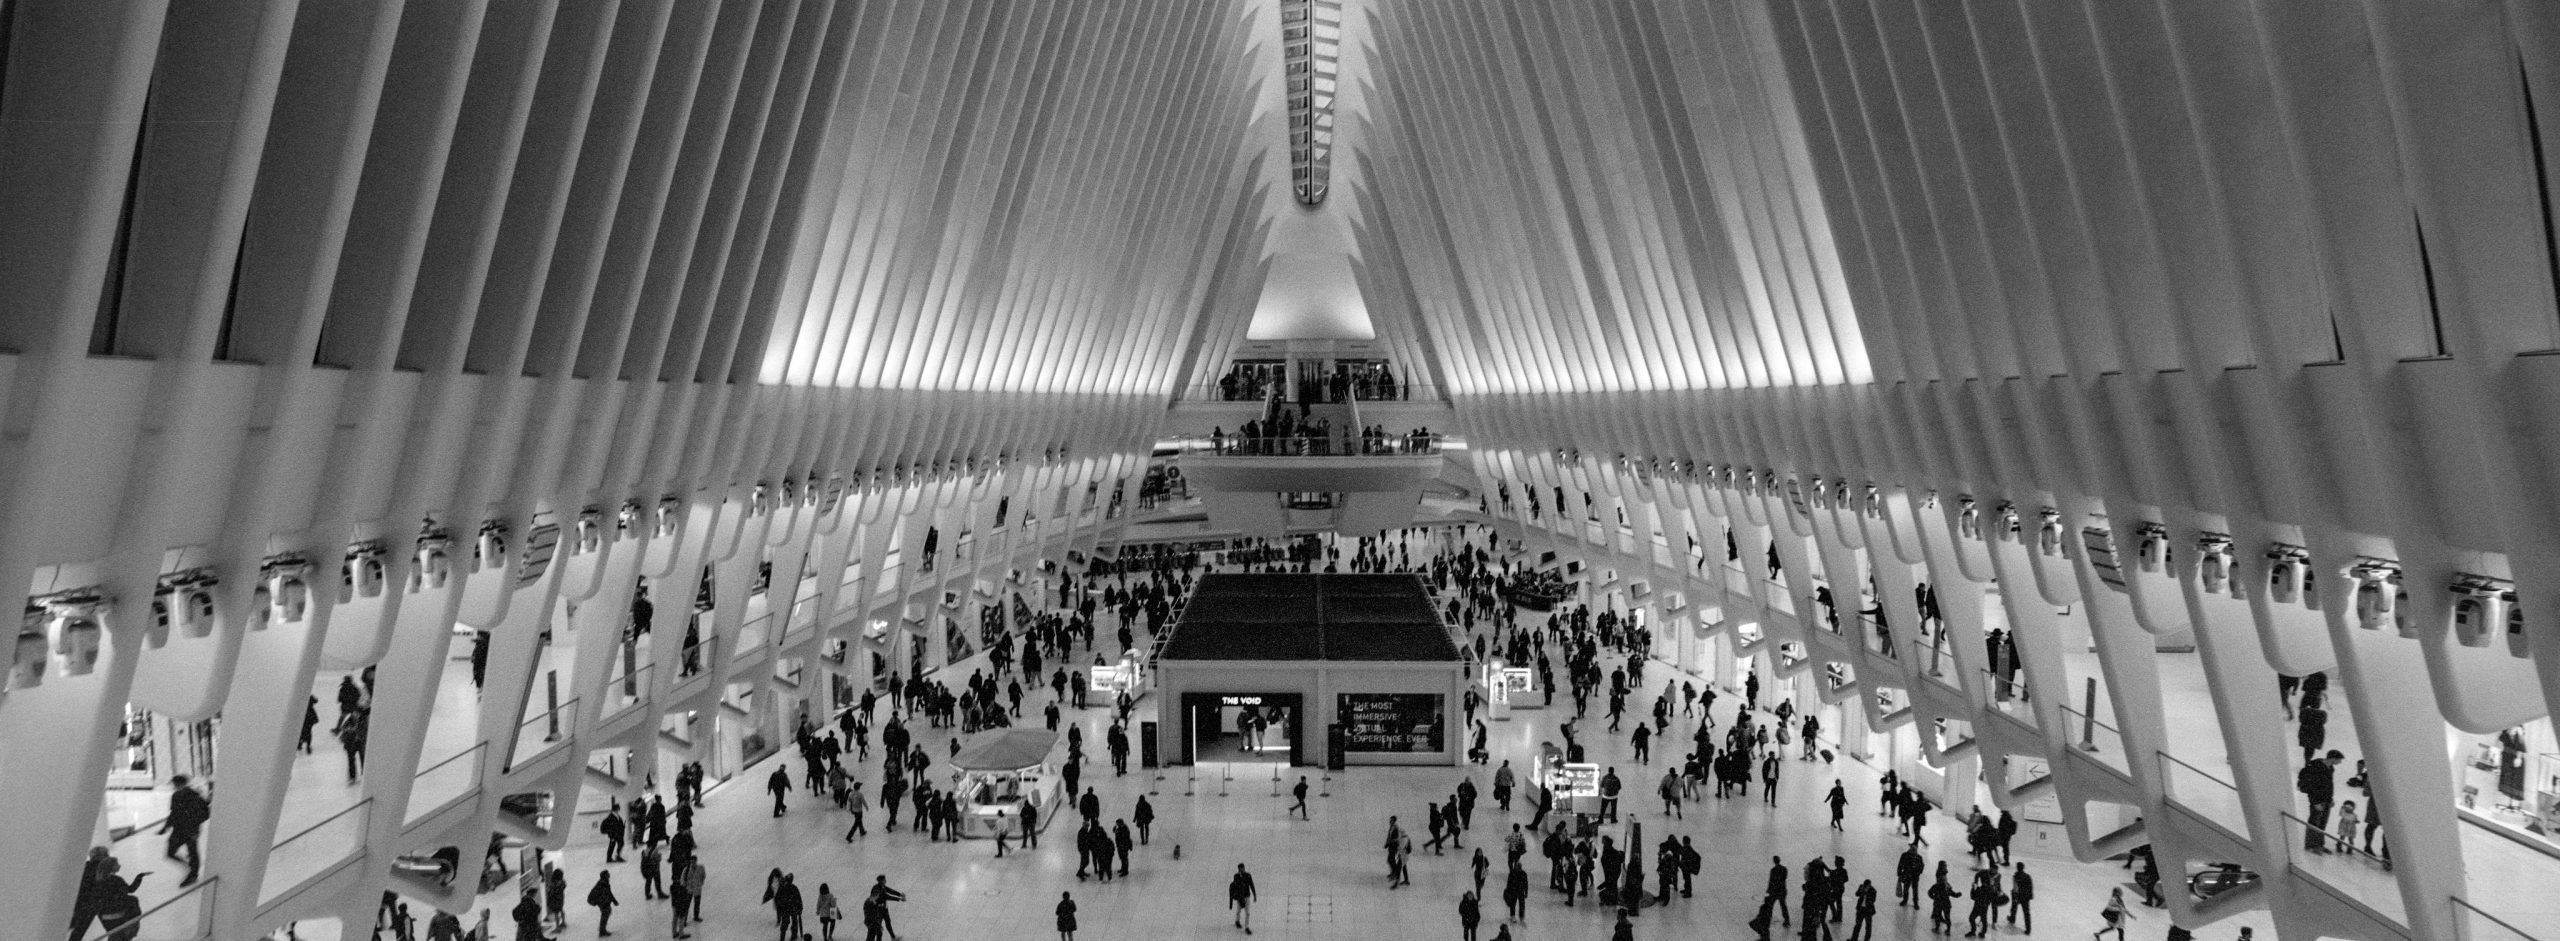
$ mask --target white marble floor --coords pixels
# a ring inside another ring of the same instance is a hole
[[[1150,794],[1160,817],[1153,842],[1139,851],[1130,878],[1107,884],[1077,881],[1068,831],[1054,827],[1039,849],[995,859],[988,841],[932,844],[913,832],[879,832],[850,845],[839,840],[848,817],[801,794],[785,817],[771,817],[765,794],[738,784],[715,790],[699,823],[712,872],[699,939],[752,939],[778,937],[758,898],[768,868],[795,873],[812,899],[821,882],[849,896],[883,873],[911,899],[894,910],[904,938],[1046,937],[1060,891],[1073,892],[1080,907],[1080,939],[1209,937],[1234,932],[1224,902],[1226,880],[1240,861],[1254,871],[1263,898],[1256,911],[1257,938],[1457,937],[1455,905],[1469,878],[1465,853],[1421,856],[1410,887],[1389,891],[1377,845],[1389,813],[1411,819],[1468,774],[1487,787],[1491,768],[1355,768],[1326,779],[1317,769],[1288,769],[1283,785],[1303,771],[1319,789],[1311,821],[1292,821],[1263,766],[1239,766],[1230,782],[1213,766],[1112,777],[1099,761],[1087,767],[1111,818],[1124,817],[1139,794]],[[1890,867],[1901,846],[1888,821],[1874,814],[1874,771],[1844,759],[1837,767],[1789,761],[1775,811],[1753,798],[1692,802],[1667,830],[1693,837],[1707,857],[1694,898],[1642,912],[1637,937],[1743,938],[1773,852],[1797,870],[1814,855],[1845,855],[1856,879],[1877,878],[1887,907],[1879,916],[1878,934],[1898,938],[1927,933],[1926,918],[1890,907]],[[2021,857],[2039,877],[2039,910],[2047,936],[2089,930],[2109,888],[2127,884],[2121,867]],[[1527,920],[1512,926],[1513,938],[1607,938],[1612,925],[1588,901],[1569,909],[1544,890],[1545,865],[1531,854],[1532,894]],[[624,907],[613,918],[616,938],[670,938],[664,904],[642,900],[634,863],[611,864]],[[573,897],[569,937],[593,937],[597,913],[579,903],[603,862],[600,836],[583,827],[565,854]],[[1551,717],[1532,709],[1493,727],[1492,752],[1522,769],[1539,741],[1553,738]],[[1632,794],[1648,794],[1661,766],[1637,767],[1623,738],[1603,737],[1587,722],[1594,760],[1618,764]],[[1505,813],[1480,804],[1467,845],[1488,847],[1498,897],[1501,830],[1528,817],[1525,806]],[[1829,832],[1818,798],[1837,776],[1853,798],[1847,833]],[[1959,832],[1941,822],[1929,854],[1966,871]],[[1658,802],[1629,798],[1628,807],[1653,841],[1664,830]],[[2251,923],[2269,937],[2263,914],[2209,927],[2201,937],[2229,938]],[[1095,709],[1069,713],[1097,737],[1108,720]],[[2144,911],[2137,934],[2166,933],[2166,914]],[[1483,937],[1491,938],[1502,906],[1489,901]],[[944,733],[924,733],[928,753],[942,754]],[[1693,720],[1675,719],[1671,734],[1683,741]],[[860,937],[859,921],[838,927],[840,937]],[[1666,669],[1657,665],[1647,678],[1657,690]],[[1636,696],[1631,712],[1651,706],[1647,691]],[[757,767],[740,779],[759,782],[765,770]]]

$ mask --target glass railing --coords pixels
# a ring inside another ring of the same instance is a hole
[[[2478,908],[2459,895],[2452,898],[2458,938],[2462,941],[2538,941],[2534,936]]]
[[[1355,399],[1362,402],[1446,402],[1446,394],[1440,387],[1430,384],[1377,384],[1365,388],[1353,387],[1346,396],[1336,396],[1334,389],[1309,386],[1302,389],[1297,383],[1247,382],[1226,384],[1213,381],[1191,385],[1182,391],[1182,400],[1196,402],[1260,403],[1267,401],[1275,390],[1283,392],[1284,401],[1294,405],[1297,399],[1285,397],[1301,390],[1308,394],[1310,404],[1325,404],[1346,399]]]
[[[708,663],[711,653],[711,641],[707,638],[697,638],[695,642],[684,646],[677,666],[679,679],[689,678],[700,674]]]
[[[772,614],[768,612],[746,620],[739,633],[733,656],[742,656],[763,647],[769,638],[772,621]]]
[[[1291,457],[1378,456],[1435,455],[1441,452],[1441,435],[1390,434],[1382,437],[1362,438],[1352,434],[1334,437],[1311,436],[1241,437],[1229,436],[1203,440],[1217,456]]]
[[[2028,700],[2028,688],[2021,677],[1989,670],[1982,670],[1983,687],[1989,697],[1988,705],[1995,711],[2019,719],[2028,719],[2032,713]]]
[[[1925,675],[1950,685],[1954,684],[1952,677],[1955,670],[1954,658],[1944,642],[1945,634],[1941,632],[1928,638],[1916,638],[1909,642],[1914,661]]]
[[[478,786],[482,760],[488,743],[478,743],[465,751],[445,758],[416,773],[409,799],[409,812],[403,823],[413,823],[448,807],[469,794]]]
[[[277,841],[271,848],[262,888],[262,902],[275,900],[355,858],[365,843],[371,799],[367,798],[336,814]]]
[[[604,690],[608,715],[645,700],[650,691],[649,678],[654,664],[648,662],[645,651],[628,660],[618,652],[614,658],[615,673],[609,677]]]
[[[2238,788],[2228,780],[2179,759],[2165,752],[2157,753],[2167,798],[2195,814],[2237,839],[2248,840],[2250,832]]]
[[[211,907],[215,894],[210,889],[218,882],[218,877],[208,877],[179,890],[177,894],[144,911],[136,920],[118,928],[102,924],[103,936],[128,941],[199,941],[210,934]]]
[[[2131,770],[2122,735],[2117,729],[2107,723],[2066,705],[2063,709],[2068,725],[2068,734],[2073,740],[2073,748],[2093,755],[2109,766],[2129,774]]]
[[[573,697],[550,707],[532,711],[520,723],[515,735],[506,770],[512,771],[542,756],[565,741],[574,722],[577,700]]]
[[[1803,662],[1808,658],[1808,653],[1801,644],[1794,642],[1787,642],[1779,646],[1777,654],[1782,666],[1790,669]]]
[[[2281,817],[2289,845],[2291,868],[2308,884],[2315,885],[2351,905],[2370,912],[2395,925],[2406,926],[2407,918],[2398,883],[2389,861],[2369,853],[2322,828],[2312,828],[2302,819],[2288,812]]]
[[[1881,655],[1889,659],[1899,659],[1898,651],[1887,628],[1873,616],[1862,615],[1858,618],[1866,633],[1865,646],[1869,652]]]

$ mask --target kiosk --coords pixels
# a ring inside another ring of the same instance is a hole
[[[1148,679],[1167,710],[1157,732],[1160,752],[1171,763],[1311,763],[1327,756],[1308,747],[1338,740],[1345,765],[1457,765],[1465,749],[1461,700],[1475,680],[1475,672],[1433,608],[1425,585],[1411,574],[1212,574],[1201,579]]]
[[[1498,721],[1511,720],[1511,711],[1520,708],[1543,708],[1543,701],[1538,694],[1534,669],[1510,665],[1503,658],[1493,658],[1482,667],[1482,679],[1489,717]]]
[[[992,838],[1001,824],[1007,834],[1020,836],[1023,806],[1028,805],[1040,811],[1038,825],[1045,830],[1057,805],[1058,775],[1049,758],[1060,737],[1044,729],[1016,728],[982,733],[952,758],[956,780],[955,791],[962,805],[962,835],[974,838]]]
[[[1114,702],[1119,694],[1126,692],[1134,702],[1143,696],[1144,667],[1134,652],[1123,654],[1115,664],[1098,664],[1088,667],[1089,689],[1107,702]]]

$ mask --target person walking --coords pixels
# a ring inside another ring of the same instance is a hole
[[[1764,803],[1768,806],[1775,807],[1777,802],[1777,786],[1780,776],[1780,761],[1777,753],[1773,750],[1763,758],[1761,770],[1762,782],[1764,786]]]
[[[784,874],[773,894],[772,902],[781,941],[797,941],[802,931],[805,908],[803,896],[797,887],[794,875]]]
[[[1129,875],[1129,864],[1134,848],[1134,842],[1129,824],[1124,820],[1117,820],[1112,829],[1112,842],[1119,861],[1119,875],[1124,877]]]
[[[1871,941],[1877,894],[1871,880],[1862,880],[1856,892],[1854,919],[1848,941]]]
[[[1239,863],[1228,887],[1230,906],[1234,915],[1234,924],[1249,935],[1253,933],[1251,925],[1251,904],[1259,898],[1253,877],[1247,870],[1244,864]]]
[[[1932,930],[1938,933],[1948,933],[1952,927],[1952,903],[1959,893],[1953,889],[1947,878],[1945,865],[1942,860],[1937,870],[1935,881],[1926,894],[1930,902],[1930,918]]]
[[[596,881],[586,896],[586,902],[598,910],[598,936],[612,936],[609,925],[613,909],[618,906],[618,899],[610,883],[610,870],[598,872]]]
[[[1477,891],[1468,891],[1463,893],[1458,903],[1458,913],[1462,934],[1462,941],[1477,941],[1478,926],[1481,918],[1480,906]]]
[[[1480,896],[1483,890],[1490,863],[1482,848],[1481,846],[1474,850],[1470,865],[1473,877],[1474,891]]]
[[[2010,925],[2021,925],[2021,916],[2023,916],[2023,933],[2032,934],[2032,910],[2031,905],[2034,895],[2034,882],[2022,862],[2015,866],[2009,894],[2009,910],[2007,920]]]
[[[623,850],[628,827],[618,806],[608,810],[596,825],[607,841],[605,862],[623,862]]]
[[[834,941],[834,933],[842,915],[839,901],[827,883],[820,883],[815,909],[815,913],[821,924],[821,941]]]
[[[884,874],[875,876],[875,882],[869,893],[868,899],[871,904],[877,907],[881,928],[885,929],[891,940],[896,941],[898,936],[887,907],[888,902],[905,900],[906,896],[888,885]],[[868,928],[868,916],[866,916],[866,925]]]
[[[1073,900],[1071,892],[1062,891],[1060,900],[1055,908],[1056,927],[1060,936],[1060,941],[1074,941],[1074,934],[1077,929],[1077,903]]]
[[[1830,807],[1830,829],[1844,832],[1843,819],[1848,802],[1843,783],[1835,778],[1835,783],[1826,796],[1825,803]]]
[[[1156,820],[1156,815],[1151,804],[1143,794],[1136,799],[1131,818],[1131,822],[1136,826],[1139,845],[1146,845],[1149,841],[1152,824]]]
[[[1510,811],[1512,793],[1516,783],[1516,777],[1509,760],[1505,759],[1494,773],[1492,780],[1492,795],[1499,810],[1506,814]]]
[[[1525,920],[1525,906],[1529,891],[1527,874],[1524,868],[1515,864],[1508,871],[1503,892],[1503,899],[1510,919],[1516,921]]]
[[[786,765],[778,763],[768,779],[767,789],[773,797],[772,817],[782,817],[786,811],[785,795],[792,790]]]
[[[2109,901],[2100,913],[2105,926],[2093,933],[2093,941],[2113,932],[2119,941],[2125,938],[2125,923],[2131,920],[2133,916],[2127,907],[2123,897],[2121,887],[2111,889]]]
[[[1768,915],[1773,911],[1781,918],[1783,924],[1792,925],[1792,917],[1787,904],[1788,869],[1779,857],[1773,856],[1760,913],[1761,920],[1765,921]]]
[[[686,930],[693,901],[692,891],[687,885],[684,876],[685,870],[698,863],[688,862],[687,866],[679,867],[678,874],[670,886],[667,896],[671,903],[670,929],[672,937],[680,939],[690,937]]]
[[[1302,821],[1311,819],[1307,802],[1307,794],[1309,789],[1306,777],[1302,774],[1291,790],[1295,800],[1288,812],[1297,814]]]
[[[181,774],[170,777],[172,788],[167,815],[162,832],[168,835],[166,854],[170,859],[184,859],[187,863],[187,873],[179,883],[181,887],[193,885],[198,880],[201,864],[200,835],[203,827],[210,817],[210,800],[192,786],[189,776]]]

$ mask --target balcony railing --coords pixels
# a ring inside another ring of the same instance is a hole
[[[442,810],[466,796],[477,786],[487,746],[484,742],[442,760],[415,773],[409,804],[410,812],[403,823],[413,823]]]
[[[2250,832],[2238,788],[2233,783],[2164,752],[2157,755],[2168,798],[2239,840],[2248,841]]]
[[[1892,659],[1899,660],[1899,654],[1887,628],[1875,618],[1861,614],[1859,620],[1866,631],[1865,643],[1867,651]]]
[[[2395,925],[2406,926],[2407,918],[2399,887],[2388,860],[2378,857],[2321,828],[2314,828],[2302,819],[2288,812],[2281,817],[2291,852],[2290,866],[2306,883],[2314,885],[2354,907],[2363,909]]]
[[[506,770],[512,771],[541,757],[565,741],[574,722],[577,699],[573,698],[542,709],[530,711],[517,729]]]
[[[178,893],[145,911],[125,928],[105,931],[103,936],[128,941],[199,941],[210,934],[211,903],[216,894],[210,890],[218,881],[218,877],[207,877],[192,885],[180,889]]]
[[[1230,436],[1198,439],[1219,457],[1302,457],[1399,456],[1437,455],[1442,451],[1442,435],[1391,434],[1380,438],[1291,436],[1246,438]]]
[[[2461,941],[2538,941],[2534,936],[2478,908],[2459,895],[2452,898],[2458,935]]]
[[[1981,670],[1985,688],[1990,698],[1988,704],[1991,709],[2014,718],[2027,719],[2031,714],[2031,708],[2028,702],[2028,688],[2022,678],[1992,670]]]
[[[2076,738],[2073,747],[2096,757],[2104,764],[2129,774],[2131,769],[2122,733],[2107,723],[2066,705],[2063,710],[2068,723],[2069,734]]]
[[[366,798],[347,808],[278,841],[271,848],[261,892],[262,902],[275,900],[355,858],[363,847],[372,799]]]
[[[615,715],[644,701],[650,691],[650,677],[654,664],[642,659],[637,663],[626,662],[617,656],[615,660],[616,671],[608,680],[605,690],[605,715]]]

